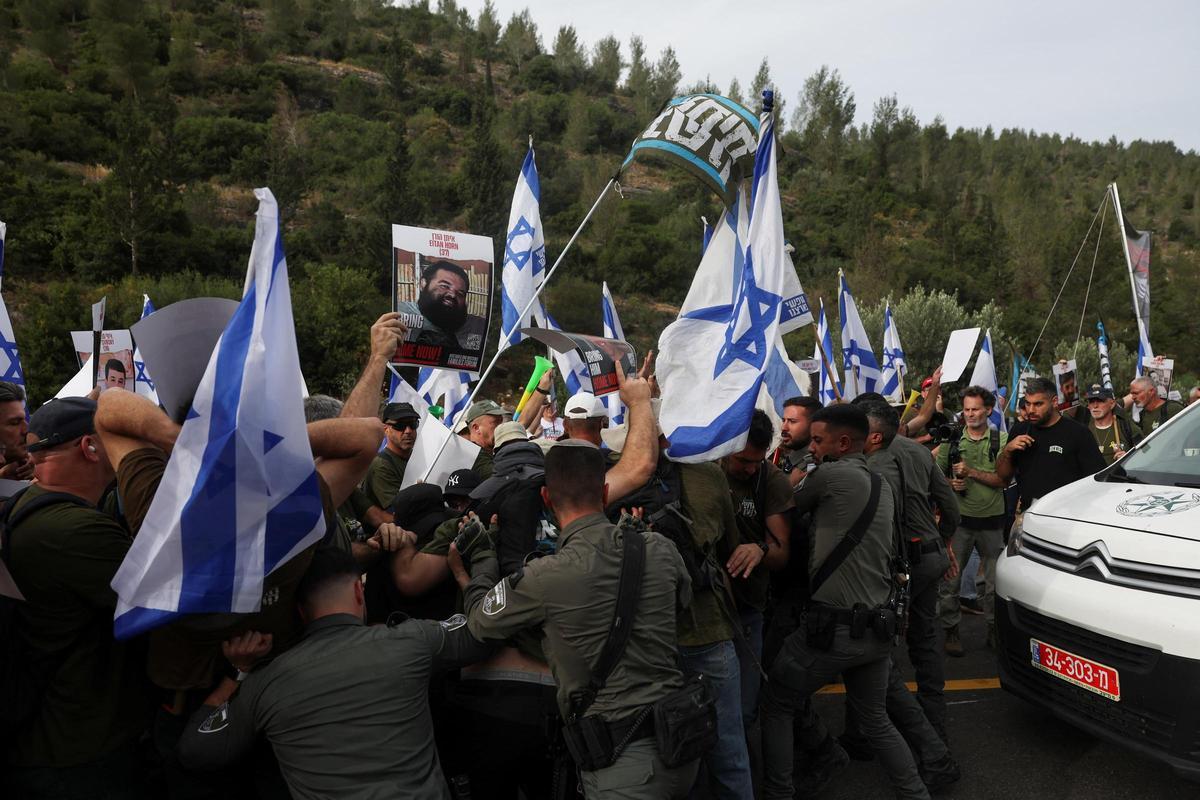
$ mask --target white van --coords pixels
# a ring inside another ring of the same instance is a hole
[[[1035,501],[1013,534],[997,568],[996,609],[1002,687],[1091,733],[1159,759],[1192,780],[1200,780],[1200,404],[1195,404],[1161,427],[1118,462],[1095,476],[1073,483]]]

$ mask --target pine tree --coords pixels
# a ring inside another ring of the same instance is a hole
[[[464,173],[468,225],[472,232],[497,238],[503,235],[502,227],[505,213],[504,176],[502,172],[503,152],[497,141],[494,129],[495,103],[489,94],[478,92],[474,105]]]
[[[625,65],[621,56],[619,40],[610,35],[598,40],[593,49],[591,71],[597,87],[601,91],[609,92],[614,91],[619,82],[622,71]]]

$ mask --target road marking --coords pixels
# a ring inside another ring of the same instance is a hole
[[[970,691],[994,689],[1000,688],[1000,682],[998,678],[981,678],[979,679],[969,679],[949,680],[944,683],[944,691]],[[838,683],[825,686],[816,693],[818,694],[845,694],[845,684]],[[917,686],[915,682],[909,682],[905,684],[910,691],[917,691]]]

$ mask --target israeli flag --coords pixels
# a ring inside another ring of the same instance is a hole
[[[518,332],[521,327],[545,327],[545,313],[538,301],[524,317],[519,315],[534,296],[545,275],[546,259],[543,231],[540,219],[540,188],[531,138],[530,143],[513,196],[506,239],[502,273],[502,321],[499,351],[526,338]]]
[[[602,283],[602,305],[603,337],[624,341],[625,338],[612,296],[606,282]],[[615,426],[623,423],[625,416],[625,408],[617,393],[611,393],[601,398],[607,408],[610,425]]]
[[[999,396],[998,376],[996,370],[992,341],[990,337],[990,328],[985,333],[970,381],[969,385],[982,387],[992,392],[996,399],[994,407],[989,419],[989,426],[1001,432],[1006,432],[1006,424],[1002,409],[1004,405]]]
[[[1111,391],[1113,387],[1111,375],[1111,366],[1107,333],[1102,321],[1098,321],[1097,325],[1098,333],[1098,352],[1102,386]]]
[[[575,350],[562,353],[551,350],[551,354],[559,374],[565,383],[568,395],[573,395],[581,391],[591,391],[591,372]],[[547,312],[545,316],[545,327],[549,330],[559,331],[563,330],[552,316]]]
[[[907,374],[905,356],[901,343],[897,326],[888,302],[885,308],[885,315],[883,339],[883,358],[882,379],[883,387],[879,392],[892,403],[901,403],[905,401],[903,386],[903,381]]]
[[[2,297],[0,295],[0,379],[17,385],[25,390],[25,380],[21,366],[13,328],[7,309]],[[0,282],[3,277],[4,251],[6,234],[6,224],[0,221]]]
[[[420,422],[424,423],[429,414],[430,403],[420,392],[399,376],[398,372],[392,371],[390,375],[390,380],[387,403],[410,403],[419,416]],[[380,446],[380,451],[386,446],[386,436]]]
[[[135,371],[135,383],[134,388],[137,394],[146,398],[157,404],[159,403],[158,396],[152,379],[148,373],[140,349],[136,345],[133,357],[133,364]],[[148,295],[143,294],[144,304],[141,319],[145,318],[156,311]]]
[[[1136,377],[1143,377],[1144,373],[1143,365],[1145,361],[1149,360],[1154,358],[1154,352],[1149,340],[1147,331],[1143,320],[1139,319],[1137,323],[1139,335],[1139,339],[1136,368]]]
[[[418,373],[417,390],[427,405],[441,405],[443,409],[443,423],[452,430],[458,415],[467,407],[470,396],[472,373],[461,371],[427,368],[421,368]]]
[[[679,318],[665,329],[660,338],[658,373],[664,392],[659,424],[670,443],[668,454],[673,460],[692,463],[709,461],[742,449],[770,360],[775,355],[790,262],[786,255],[775,156],[773,122],[769,114],[764,117],[756,155],[752,194],[753,202],[744,253],[735,254],[734,293],[720,298],[721,280],[709,281],[709,276],[728,274],[730,263],[718,247],[717,236],[737,235],[737,210],[745,204],[739,198],[716,233],[708,247]]]
[[[318,541],[326,532],[318,481],[307,434],[300,390],[302,385],[288,279],[275,197],[266,188],[254,190],[259,202],[255,234],[243,299],[214,349],[141,530],[111,583],[119,598],[114,621],[117,639],[126,639],[187,613],[254,612],[262,608],[264,577]]]
[[[877,392],[882,384],[882,374],[843,272],[839,271],[839,314],[841,322],[841,332],[843,359],[845,374],[843,398],[848,401],[865,392]]]
[[[702,216],[701,218],[702,224],[702,256],[707,249],[713,235],[713,228],[709,223],[706,218]]]
[[[836,368],[832,360],[834,356],[831,333],[821,301],[816,333],[820,346],[814,346],[814,353],[813,357],[819,364],[819,391],[818,398],[823,405],[830,405],[837,402],[841,387],[838,383],[837,378]],[[822,354],[822,348],[830,360],[828,364]]]

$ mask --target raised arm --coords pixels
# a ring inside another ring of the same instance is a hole
[[[322,420],[311,423],[307,426],[312,451],[318,471],[329,486],[333,507],[340,507],[362,479],[376,454],[383,437],[383,424],[378,418],[360,417]]]
[[[132,392],[114,388],[100,395],[94,422],[96,429],[114,470],[118,468],[123,458],[135,450],[152,447],[169,454],[177,440],[181,427],[168,417],[164,411],[151,401]]]
[[[901,426],[901,434],[912,439],[912,432],[921,430],[927,426],[936,410],[941,394],[940,384],[942,373],[942,369],[940,365],[931,376],[932,381],[928,395],[919,412],[906,423]]]
[[[397,312],[389,312],[382,315],[371,327],[371,352],[360,378],[344,404],[340,417],[373,417],[379,414],[380,393],[388,362],[407,333],[407,328],[400,320]]]
[[[542,375],[534,392],[519,415],[518,420],[525,429],[532,433],[537,431],[539,419],[553,381],[554,369],[549,369]]]
[[[609,498],[621,498],[635,491],[644,485],[653,474],[658,460],[658,431],[651,404],[651,385],[645,377],[626,378],[618,361],[616,366],[620,389],[620,397],[628,409],[627,417],[628,433],[620,461],[605,474]]]

